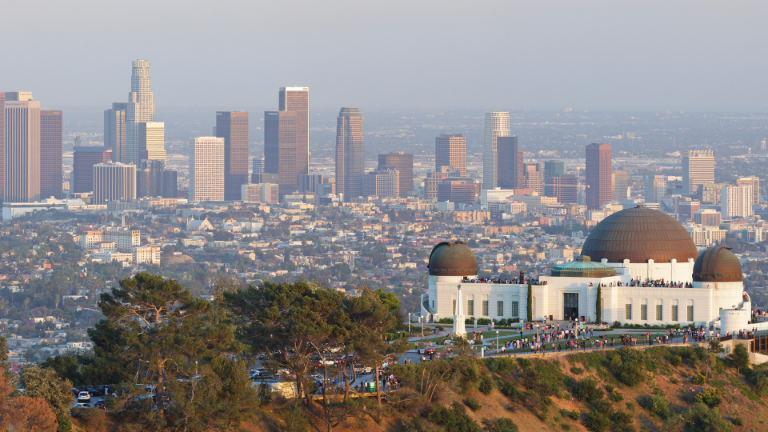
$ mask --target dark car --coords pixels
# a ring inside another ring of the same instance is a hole
[[[107,409],[106,408],[105,401],[99,401],[94,404],[94,407],[101,408]]]
[[[258,372],[250,377],[253,380],[257,380],[272,379],[276,376],[271,372],[266,371],[264,372]]]
[[[76,388],[72,388],[72,390],[71,390],[74,396],[77,397],[80,391],[80,390]]]
[[[101,396],[103,395],[103,391],[97,388],[87,388],[87,390],[91,396]]]

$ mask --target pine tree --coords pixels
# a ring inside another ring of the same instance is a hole
[[[527,303],[527,321],[532,323],[533,319],[533,309],[532,288],[532,284],[530,280],[528,284]]]
[[[602,307],[601,296],[602,294],[601,289],[601,285],[602,284],[598,283],[597,291],[596,308],[596,319],[597,323],[601,323],[602,321]]]

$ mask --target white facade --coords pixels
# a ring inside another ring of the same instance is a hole
[[[133,263],[138,264],[142,264],[146,263],[151,264],[155,264],[159,265],[161,262],[161,249],[159,246],[149,245],[144,246],[136,246],[132,248],[133,259]]]
[[[747,218],[753,215],[752,200],[753,202],[753,191],[752,184],[740,184],[737,186],[726,186],[721,189],[721,212],[723,218]]]
[[[105,204],[111,201],[130,201],[136,199],[136,166],[131,164],[116,163],[110,162],[93,165],[93,175],[94,189],[92,204]]]
[[[509,117],[509,112],[504,112],[495,111],[485,113],[484,143],[483,152],[483,189],[492,189],[496,187],[498,183],[497,162],[497,137],[503,137],[510,136]]]
[[[697,150],[685,152],[682,160],[683,170],[683,194],[687,195],[695,193],[701,185],[714,183],[714,156],[712,150]]]
[[[200,137],[193,140],[189,161],[189,201],[224,201],[224,153],[225,139],[214,137]]]
[[[126,163],[132,163],[138,167],[140,160],[139,147],[140,149],[140,128],[139,124],[143,122],[154,122],[155,109],[153,99],[153,94],[151,90],[150,63],[148,60],[137,60],[132,62],[131,89],[129,94],[126,112]]]

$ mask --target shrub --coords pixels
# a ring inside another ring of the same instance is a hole
[[[705,376],[700,373],[693,377],[692,383],[696,385],[705,385],[707,380]]]
[[[613,323],[613,327],[616,328],[620,328],[622,327],[622,323],[620,321],[616,321]]]
[[[519,432],[518,426],[514,424],[512,420],[508,418],[502,418],[492,421],[487,419],[483,421],[484,429],[485,432]]]
[[[469,397],[468,397],[463,400],[464,404],[468,407],[473,411],[478,411],[481,407],[481,406],[478,401],[473,398]]]
[[[635,404],[632,402],[627,402],[626,407],[631,411],[633,411],[635,407]]]
[[[597,387],[597,382],[591,378],[584,378],[573,383],[572,390],[575,398],[580,401],[592,402],[603,398],[604,392]]]
[[[478,390],[484,394],[489,395],[493,390],[494,386],[492,378],[488,375],[483,375],[480,379],[479,385],[478,386]]]
[[[480,432],[480,427],[473,419],[466,414],[464,407],[460,404],[454,403],[451,409],[442,405],[436,404],[433,408],[429,416],[431,422],[443,427],[446,430],[461,432]]]
[[[603,432],[607,430],[611,426],[611,422],[607,415],[601,412],[595,410],[590,412],[587,416],[585,420],[585,426],[590,430],[596,432]]]
[[[732,429],[731,425],[723,419],[717,409],[709,409],[704,403],[696,403],[693,407],[682,414],[677,416],[666,425],[667,430],[677,431],[706,432],[726,432]]]
[[[622,427],[622,429],[626,429],[626,427],[630,425],[634,422],[633,417],[631,414],[624,411],[617,411],[610,415],[610,417],[615,429],[618,427],[616,426]]]
[[[744,423],[742,418],[740,417],[735,417],[732,422],[734,423],[732,424],[739,426],[743,426]]]
[[[635,386],[641,383],[645,380],[644,365],[648,355],[643,351],[626,348],[622,348],[617,351],[608,353],[609,363],[609,368],[619,381],[629,386]]]
[[[573,420],[578,420],[580,417],[580,413],[578,410],[574,410],[570,412],[570,418]]]
[[[739,370],[744,369],[749,367],[749,353],[744,345],[739,344],[735,347],[733,352],[730,357],[732,363],[735,368]]]
[[[721,404],[723,399],[721,391],[719,389],[711,387],[700,393],[696,395],[695,400],[697,402],[701,402],[711,408],[715,407]]]
[[[671,365],[675,367],[679,367],[682,363],[682,358],[681,356],[673,355],[675,356],[671,356],[669,360]]]
[[[667,402],[662,393],[657,395],[652,397],[647,397],[643,398],[640,402],[643,407],[652,413],[665,420],[669,418],[672,414]]]
[[[611,399],[615,402],[619,402],[623,400],[624,398],[622,394],[618,392],[614,391],[612,394]]]
[[[577,367],[571,367],[570,372],[576,375],[579,375],[583,373],[584,371],[584,369]]]
[[[611,392],[613,392],[615,388],[613,385],[608,384],[607,386],[606,384],[606,391]]]

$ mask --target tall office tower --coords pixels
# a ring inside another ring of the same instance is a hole
[[[5,126],[5,92],[0,92],[0,199],[3,199],[4,195],[3,185],[4,183],[4,152],[5,132],[4,134]]]
[[[379,198],[389,198],[400,196],[399,187],[399,174],[395,168],[388,168],[367,173],[364,175],[363,196],[375,196]]]
[[[399,196],[406,197],[413,191],[413,154],[406,154],[402,152],[393,152],[391,153],[378,155],[378,170],[383,170],[389,168],[394,168],[398,170],[398,183]]]
[[[113,148],[112,156],[114,162],[124,162],[126,158],[126,117],[127,103],[116,102],[112,104],[112,108],[104,111],[104,146]]]
[[[241,186],[248,183],[249,117],[247,111],[216,111],[216,136],[225,139],[225,160],[224,164],[225,174],[225,200],[232,201],[241,199]]]
[[[741,185],[743,184],[752,186],[753,194],[752,205],[759,204],[759,197],[760,191],[759,182],[759,178],[755,176],[750,177],[744,177],[737,179],[737,185]]]
[[[539,164],[537,163],[529,163],[524,165],[525,179],[525,188],[530,189],[540,195],[543,195],[544,191],[543,173]]]
[[[138,124],[139,130],[139,162],[137,166],[141,166],[141,161],[146,160],[155,160],[166,161],[166,153],[164,145],[164,122],[143,122]]]
[[[476,202],[477,194],[477,185],[473,183],[469,183],[465,180],[445,180],[437,185],[437,201],[442,202],[449,201],[453,203],[458,203],[471,204]]]
[[[564,175],[561,177],[554,177],[550,179],[550,183],[545,185],[545,195],[549,197],[556,197],[559,203],[577,203],[578,199],[578,180],[575,175]]]
[[[336,180],[336,194],[342,194],[343,200],[347,202],[364,195],[364,186],[363,182],[364,172],[364,139],[363,118],[358,108],[346,107],[341,109],[337,121],[336,150],[335,164]]]
[[[555,160],[544,161],[544,171],[543,175],[544,183],[544,194],[547,196],[554,196],[552,195],[548,195],[548,191],[553,190],[547,186],[552,184],[553,178],[558,178],[564,176],[564,162]]]
[[[493,189],[498,186],[497,159],[497,138],[510,136],[509,119],[509,112],[503,112],[495,111],[485,113],[484,145],[483,152],[483,189]]]
[[[627,199],[629,184],[629,179],[627,171],[623,170],[612,172],[614,181],[613,185],[613,195],[612,200],[620,202]]]
[[[160,160],[143,159],[140,164],[140,168],[137,172],[137,198],[148,197],[153,197],[162,196],[163,182],[163,175],[165,166],[165,162]]]
[[[454,167],[442,166],[439,171],[430,172],[425,180],[424,197],[427,199],[436,199],[438,195],[438,187],[444,180],[462,180],[462,177],[459,171],[454,171]]]
[[[295,146],[295,154],[296,176],[303,174],[309,174],[309,91],[308,87],[297,87],[281,87],[279,94],[279,111],[288,111],[296,113],[295,126],[296,131]]]
[[[163,170],[162,177],[162,190],[161,196],[165,198],[178,198],[177,170],[169,170],[165,169],[167,170]]]
[[[688,195],[695,194],[701,185],[710,184],[714,184],[714,158],[712,150],[698,150],[696,151],[686,151],[683,156],[682,160],[683,172],[683,194]]]
[[[224,138],[214,137],[201,137],[194,138],[189,160],[189,200],[194,202],[205,201],[224,201]]]
[[[645,198],[645,202],[652,203],[660,203],[662,198],[666,195],[666,178],[662,175],[655,175],[653,176],[646,176],[644,182]]]
[[[277,174],[281,197],[297,190],[298,176],[296,162],[296,113],[291,111],[266,111],[264,115],[264,174]]]
[[[4,202],[32,202],[40,200],[40,180],[41,176],[40,167],[41,158],[40,149],[40,135],[41,131],[40,116],[40,101],[18,101],[6,100],[4,114],[5,118],[4,161]]]
[[[499,136],[496,140],[496,167],[497,171],[496,178],[496,186],[506,189],[522,188],[523,184],[518,182],[519,177],[524,177],[524,172],[517,172],[520,168],[520,160],[518,148],[518,138],[515,136]]]
[[[724,218],[748,218],[754,214],[752,205],[753,195],[752,184],[741,184],[737,186],[726,186],[722,188],[721,195],[721,213]]]
[[[110,162],[93,165],[93,204],[106,204],[112,201],[130,201],[136,199],[136,166],[128,164]]]
[[[442,166],[448,166],[452,167],[456,170],[460,171],[462,176],[466,176],[466,138],[459,134],[442,134],[435,139],[435,171],[439,172]]]
[[[600,209],[605,202],[609,202],[612,198],[611,179],[612,168],[611,163],[611,146],[604,143],[593,143],[586,146],[586,173],[585,173],[587,189],[586,190],[586,202],[588,209]]]
[[[252,174],[260,174],[264,173],[264,158],[263,156],[261,157],[256,157],[253,159]]]
[[[154,117],[155,111],[153,99],[153,93],[151,92],[150,63],[148,60],[137,60],[132,62],[131,91],[129,94],[125,117],[126,129],[126,155],[124,163],[132,163],[138,167],[141,158],[140,149],[140,137],[139,124],[145,122],[154,122]]]
[[[94,179],[93,175],[94,171],[93,166],[99,164],[105,164],[114,159],[112,158],[113,148],[105,146],[104,147],[84,146],[74,146],[73,168],[69,176],[73,177],[71,193],[85,193],[93,191]]]
[[[19,101],[17,102],[33,101],[32,92],[26,92],[12,91],[10,92],[5,92],[5,100],[8,101]]]
[[[317,191],[318,185],[323,184],[324,180],[323,174],[310,174],[304,175],[304,174],[299,176],[298,187],[298,191],[302,193],[309,192],[316,193]]]
[[[53,197],[57,199],[62,199],[63,166],[62,155],[62,111],[40,110],[40,123],[41,127],[40,136],[40,177],[40,193],[41,199]]]
[[[714,227],[719,227],[721,222],[721,213],[714,209],[700,209],[694,213],[693,219],[694,223],[705,226]]]

